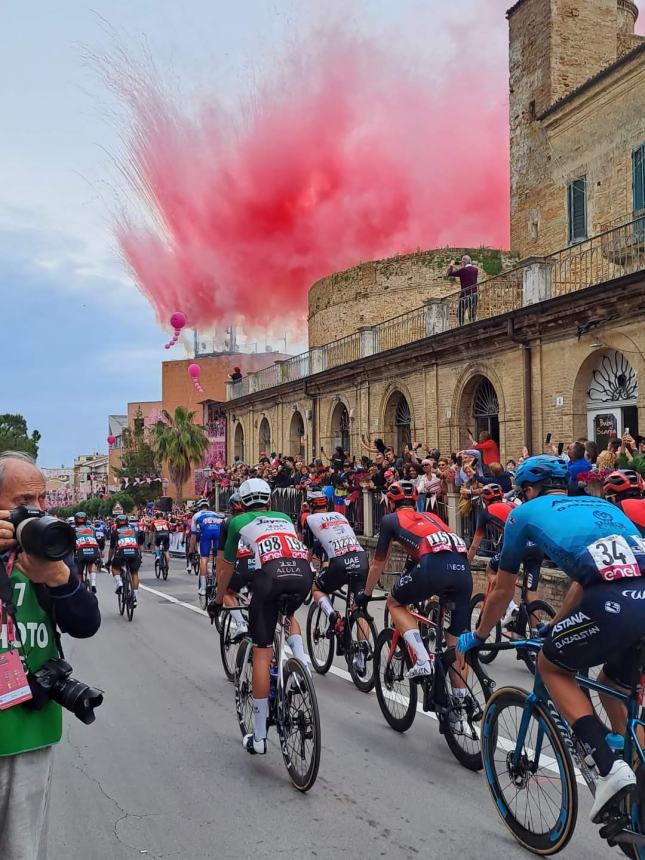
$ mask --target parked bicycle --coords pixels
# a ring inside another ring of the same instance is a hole
[[[476,771],[482,768],[480,739],[485,702],[494,686],[476,659],[462,670],[455,667],[455,649],[446,647],[445,636],[446,614],[454,609],[454,603],[434,598],[429,601],[430,609],[436,608],[437,612],[425,615],[415,611],[411,613],[422,627],[431,628],[434,646],[431,650],[434,666],[433,675],[414,680],[406,679],[404,674],[415,663],[415,657],[397,628],[387,627],[378,636],[375,652],[375,677],[377,697],[384,717],[392,728],[400,732],[408,731],[416,716],[419,687],[421,691],[423,711],[436,713],[439,723],[439,728],[453,754],[464,767]]]
[[[575,830],[578,805],[577,769],[590,791],[595,794],[597,769],[567,722],[556,709],[537,671],[532,692],[514,687],[504,687],[495,691],[489,699],[484,716],[482,753],[486,776],[495,805],[504,823],[517,841],[530,851],[543,855],[556,854],[567,845]],[[605,816],[599,835],[611,846],[619,845],[624,854],[636,860],[645,860],[645,751],[641,742],[644,719],[642,682],[645,671],[645,639],[635,648],[631,691],[624,693],[591,679],[587,674],[577,674],[577,682],[582,689],[615,699],[625,705],[627,714],[624,735],[613,735],[611,739],[619,741],[615,754],[637,770],[636,792],[621,800]],[[475,651],[529,649],[535,657],[543,645],[541,639],[499,644],[488,643]]]
[[[539,625],[554,618],[556,614],[555,609],[547,602],[540,599],[528,602],[527,573],[523,572],[520,585],[521,593],[520,601],[511,618],[503,625],[501,620],[496,624],[488,638],[486,643],[499,644],[503,639],[510,640],[528,640]],[[474,595],[471,600],[470,630],[475,631],[478,627],[488,597],[494,587],[495,579],[491,578],[488,583],[486,593],[482,592]],[[523,661],[530,672],[534,675],[536,659],[535,654],[529,647],[516,647],[517,659]],[[481,653],[478,659],[481,663],[489,664],[497,657],[498,649],[492,649],[487,653]]]
[[[125,613],[130,623],[133,619],[135,604],[132,577],[128,561],[126,559],[121,567],[122,589],[117,595],[119,612],[122,617]]]
[[[310,674],[298,658],[285,656],[285,645],[288,634],[288,596],[281,601],[280,612],[284,622],[279,624],[274,639],[274,652],[270,670],[271,674],[268,727],[275,726],[279,737],[281,751],[287,772],[296,788],[304,792],[312,788],[318,773],[321,749],[321,726],[316,694]],[[240,728],[243,736],[253,732],[253,708],[252,675],[253,647],[250,639],[245,638],[237,651],[235,686],[236,709]]]
[[[345,603],[345,614],[338,613],[335,629],[330,631],[328,617],[317,604],[312,602],[309,608],[306,626],[307,648],[315,671],[320,674],[326,674],[330,669],[335,652],[340,656],[344,656],[352,679],[357,688],[363,692],[370,692],[374,686],[374,651],[378,633],[373,618],[363,609],[358,609],[354,604],[354,597],[356,589],[356,576],[350,575],[347,590],[340,589],[330,594],[330,600],[333,606],[335,598],[342,599]],[[385,601],[385,597],[372,599]]]

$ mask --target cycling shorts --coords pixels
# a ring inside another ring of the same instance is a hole
[[[353,587],[355,591],[364,589],[369,567],[368,554],[364,551],[359,551],[330,559],[329,564],[318,573],[315,578],[316,587],[324,593],[329,594],[348,584],[349,578],[353,578]]]
[[[105,536],[97,534],[97,541],[99,548],[100,552],[104,551],[105,547],[106,539],[105,541]]]
[[[391,590],[392,597],[403,605],[407,605],[425,601],[434,595],[454,603],[455,607],[451,614],[451,623],[447,631],[454,635],[458,635],[467,630],[469,626],[472,578],[467,557],[464,553],[444,551],[423,556],[418,564],[409,572],[402,574]]]
[[[75,555],[75,559],[79,572],[82,564],[93,564],[97,562],[99,558],[99,548],[89,548],[82,550],[76,550]]]
[[[580,604],[554,626],[543,647],[544,657],[566,670],[575,671],[603,664],[606,675],[617,683],[626,686],[631,685],[631,673],[635,645],[645,634],[645,576],[612,583],[602,583],[585,588]]]
[[[236,567],[228,586],[228,593],[234,594],[240,591],[241,589],[250,584],[253,578],[253,571],[241,570]]]
[[[131,549],[125,550],[121,549],[116,551],[111,563],[113,568],[122,568],[127,561],[131,573],[137,573],[141,565],[142,560],[141,555],[137,550]]]
[[[170,537],[168,532],[155,532],[155,547],[162,547],[166,552],[169,549]]]
[[[219,532],[202,532],[199,537],[199,553],[202,558],[208,557],[210,554],[212,549],[216,555],[218,551],[219,539]]]
[[[137,544],[141,546],[144,545],[145,541],[146,535],[145,531],[141,530],[137,532]]]
[[[287,610],[288,614],[295,612],[303,603],[309,593],[312,583],[313,576],[309,562],[301,559],[289,559],[289,566],[285,567],[284,560],[277,559],[270,562],[260,571],[254,575],[252,597],[249,608],[249,627],[253,644],[259,647],[268,647],[272,645],[278,618],[280,602],[283,595],[289,595]]]
[[[538,587],[540,578],[541,567],[544,556],[541,550],[537,547],[527,547],[524,554],[522,563],[524,573],[526,577],[526,586],[528,591],[536,591]],[[489,561],[489,566],[494,573],[498,573],[501,555],[501,551],[493,555]]]

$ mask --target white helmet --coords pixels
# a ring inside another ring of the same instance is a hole
[[[267,506],[271,498],[271,490],[269,484],[264,480],[257,478],[252,478],[243,482],[240,486],[238,491],[242,505],[247,509]]]

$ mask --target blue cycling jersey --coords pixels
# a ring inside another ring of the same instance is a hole
[[[527,543],[531,540],[541,549],[572,579],[584,586],[593,585],[600,582],[613,582],[624,578],[645,576],[645,542],[634,525],[617,507],[602,499],[582,496],[571,497],[559,493],[539,497],[523,504],[511,513],[505,525],[503,546],[499,568],[515,575],[519,570]]]
[[[203,510],[194,515],[192,522],[191,533],[195,535],[206,535],[218,537],[220,528],[223,521],[223,517],[210,510]]]

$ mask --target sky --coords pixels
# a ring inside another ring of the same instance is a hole
[[[97,69],[96,57],[112,59],[122,47],[130,56],[151,62],[167,86],[190,97],[213,91],[224,106],[250,105],[285,51],[306,43],[307,33],[330,17],[389,46],[437,80],[456,72],[460,48],[467,37],[473,75],[484,61],[492,67],[498,87],[489,97],[506,99],[506,25],[503,0],[463,0],[451,5],[442,0],[308,0],[239,0],[93,0],[91,6],[77,0],[44,3],[37,0],[5,0],[2,16],[3,49],[0,53],[0,95],[3,108],[3,132],[0,136],[0,290],[3,330],[0,351],[4,373],[0,412],[17,412],[42,433],[39,462],[48,467],[71,464],[77,454],[106,450],[107,415],[124,412],[128,401],[160,398],[161,362],[182,352],[164,352],[169,327],[160,326],[147,299],[139,292],[120,253],[114,230],[115,217],[130,203],[119,165],[127,132],[127,116]],[[289,342],[289,352],[303,345]]]

